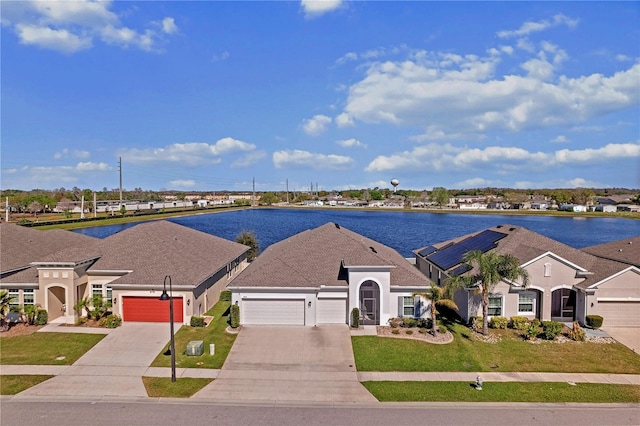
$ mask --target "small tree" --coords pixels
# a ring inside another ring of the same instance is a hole
[[[232,328],[236,328],[239,326],[240,322],[240,310],[238,305],[234,304],[230,306],[230,325]]]
[[[244,230],[237,236],[235,241],[238,243],[243,244],[250,247],[249,251],[247,253],[247,258],[250,262],[255,259],[259,253],[260,249],[259,243],[255,235],[252,231],[248,231]]]
[[[436,203],[439,207],[441,207],[449,203],[449,192],[443,187],[434,187],[431,193],[431,200]]]
[[[9,324],[6,317],[10,310],[10,303],[12,298],[9,294],[7,290],[0,290],[0,331],[7,331],[9,328]]]
[[[446,286],[444,288],[436,286],[432,281],[430,290],[423,293],[414,293],[414,297],[417,296],[423,297],[431,301],[430,312],[431,310],[431,332],[435,337],[438,331],[437,322],[437,315],[438,313],[437,308],[442,307],[448,307],[446,308],[457,310],[458,308],[455,302],[450,298],[451,288],[452,287]]]

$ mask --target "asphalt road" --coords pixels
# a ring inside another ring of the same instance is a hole
[[[2,397],[0,415],[1,426],[24,425],[70,426],[91,424],[110,425],[273,425],[331,425],[366,426],[407,424],[414,425],[488,425],[494,426],[509,425],[563,425],[640,425],[640,404],[477,404],[459,403],[381,404],[357,406],[302,406],[226,405],[175,399],[161,400],[156,399],[96,401],[88,400],[68,400],[51,398],[14,400]]]

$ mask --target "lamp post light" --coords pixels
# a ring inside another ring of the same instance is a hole
[[[176,373],[175,350],[174,325],[173,302],[172,288],[171,277],[167,274],[164,279],[163,290],[159,300],[164,301],[169,300],[170,318],[170,341],[171,363],[171,381],[174,382],[176,381]],[[166,288],[167,279],[169,283],[169,295]]]

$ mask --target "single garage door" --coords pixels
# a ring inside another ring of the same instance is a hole
[[[255,325],[304,325],[304,299],[248,299],[242,301],[242,308],[240,313],[242,324]]]
[[[346,324],[347,312],[347,308],[346,299],[318,299],[317,322],[320,324]]]
[[[640,303],[638,302],[610,301],[598,301],[598,312],[603,318],[603,327],[640,327]]]
[[[140,322],[169,322],[170,315],[169,314],[170,308],[169,301],[162,301],[157,297],[123,296],[123,321]],[[173,297],[174,323],[183,323],[183,297]]]

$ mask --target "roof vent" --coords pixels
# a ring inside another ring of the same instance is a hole
[[[370,246],[370,248],[373,253],[377,253],[376,249],[374,247]]]
[[[338,229],[340,229],[340,225],[337,223],[335,223],[335,227]]]
[[[509,227],[509,231],[514,231],[517,229],[515,227],[511,227],[510,229]]]

